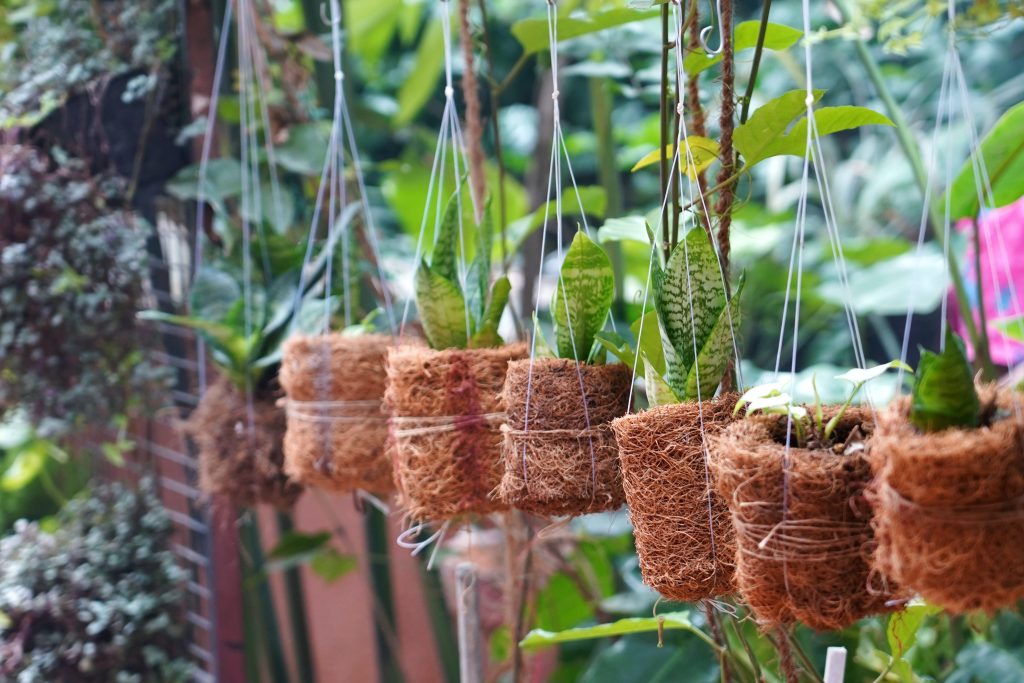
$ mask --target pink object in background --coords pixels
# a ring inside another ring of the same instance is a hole
[[[983,211],[979,221],[981,282],[992,360],[996,365],[1010,366],[1024,359],[1024,345],[1007,338],[995,325],[996,320],[1024,315],[1024,198],[1010,205],[990,211]],[[967,249],[959,263],[975,323],[980,324],[978,312],[978,275],[976,271],[972,222],[964,219],[957,224],[956,230],[968,237]],[[965,339],[969,356],[973,361],[974,351],[951,289],[950,320],[953,330]]]

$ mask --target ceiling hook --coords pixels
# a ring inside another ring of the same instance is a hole
[[[327,16],[327,2],[321,2],[319,8],[320,17],[323,23],[328,26],[332,26],[340,23],[341,19],[339,17],[332,19]]]
[[[702,29],[699,35],[699,43],[709,56],[716,56],[722,53],[724,46],[724,35],[722,35],[722,0],[714,0],[713,8],[715,17],[715,23]],[[707,42],[708,35],[715,30],[716,25],[719,30],[719,44],[716,49],[712,49]]]

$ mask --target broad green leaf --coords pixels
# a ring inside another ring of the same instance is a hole
[[[733,138],[735,148],[740,152],[747,167],[750,167],[767,157],[765,153],[777,139],[785,135],[787,129],[797,118],[806,113],[807,107],[805,102],[806,94],[805,90],[793,90],[771,100],[753,112],[748,121],[736,127]],[[824,94],[824,90],[815,90],[814,96],[815,102]]]
[[[629,342],[619,334],[613,331],[599,331],[595,336],[596,341],[609,353],[620,360],[625,366],[632,369],[637,367],[637,357]]]
[[[654,299],[661,324],[675,352],[681,377],[686,378],[693,366],[696,355],[707,343],[725,305],[725,292],[719,262],[708,236],[701,227],[691,230],[674,250],[664,271],[659,268],[654,269]]]
[[[207,266],[201,266],[193,281],[189,297],[189,307],[192,315],[202,319],[215,321],[224,320],[231,309],[243,296],[242,287],[233,275],[219,268]]]
[[[425,335],[434,349],[464,348],[468,342],[467,313],[463,297],[457,286],[445,278],[434,272],[424,261],[417,271],[415,279],[415,297]]]
[[[990,208],[998,208],[1009,204],[1024,196],[1024,103],[1019,103],[1003,114],[980,144],[980,156],[984,163],[992,189],[994,203]],[[950,215],[952,220],[975,217],[980,211],[972,160],[968,159],[949,189]]]
[[[526,239],[545,224],[545,216],[549,225],[554,223],[556,216],[556,200],[550,200],[536,209],[528,215],[511,222],[506,228],[506,252],[512,254],[519,250]],[[581,217],[581,208],[587,215],[604,219],[607,203],[605,188],[597,186],[584,186],[578,188],[579,198],[572,189],[564,190],[561,197],[563,217]]]
[[[886,633],[891,655],[894,660],[900,660],[913,645],[916,641],[918,630],[926,618],[941,611],[937,606],[919,603],[909,605],[904,609],[892,614],[888,620]]]
[[[956,335],[947,330],[945,349],[943,353],[938,354],[922,349],[918,369],[913,388],[910,421],[923,432],[934,432],[953,427],[973,428],[978,425],[980,402],[975,389],[972,369],[967,359],[963,343]]]
[[[590,353],[596,333],[603,328],[607,320],[615,292],[614,275],[610,259],[601,247],[593,242],[583,231],[578,230],[565,256],[551,304],[551,314],[554,322],[557,350],[560,357],[584,362]]]
[[[413,70],[406,77],[398,92],[398,111],[393,122],[396,128],[407,125],[412,121],[435,92],[443,70],[443,59],[444,51],[442,19],[430,21],[422,36],[413,61]]]
[[[12,461],[0,477],[0,489],[7,492],[13,492],[21,490],[40,475],[47,462],[48,452],[43,442],[37,442],[19,450]]]
[[[859,315],[906,315],[909,306],[915,313],[929,313],[938,308],[947,290],[946,264],[941,248],[926,244],[924,249],[919,253],[915,250],[853,270],[849,275],[849,289],[844,288],[837,277],[818,286],[817,293],[822,299],[840,308],[846,306],[847,294],[854,311]]]
[[[706,137],[691,135],[685,141],[690,152],[680,158],[680,166],[685,165],[685,171],[690,178],[695,178],[700,173],[705,170],[718,158],[720,151],[719,143]],[[660,162],[661,156],[660,151],[656,149],[643,157],[632,167],[631,172],[635,172],[643,168]],[[668,144],[665,149],[666,158],[671,160],[674,150],[674,144]]]
[[[332,583],[354,570],[358,565],[357,559],[353,555],[342,554],[330,547],[325,547],[313,554],[309,564],[312,571],[327,582]]]
[[[311,534],[306,534],[294,531],[290,531],[284,535],[269,553],[268,558],[274,560],[287,558],[312,552],[325,546],[330,541],[331,535],[328,531]]]
[[[602,244],[627,240],[639,242],[645,244],[650,244],[645,216],[639,215],[614,218],[607,218],[597,233],[598,242]]]
[[[766,28],[764,48],[777,51],[785,50],[793,46],[803,34],[800,30],[784,25],[769,22]],[[735,27],[733,44],[735,52],[755,48],[760,28],[760,22],[752,20],[740,23]],[[701,51],[695,51],[688,54],[684,61],[684,69],[691,76],[699,73],[722,61],[722,54],[710,56]]]
[[[615,8],[581,17],[558,17],[558,38],[560,42],[628,23],[658,17],[657,11],[646,11],[624,8]],[[512,33],[522,46],[525,53],[530,54],[547,50],[549,45],[549,39],[547,19],[536,18],[517,21],[512,27]]]
[[[662,374],[658,372],[648,357],[643,355],[645,390],[649,405],[652,407],[679,403],[679,397],[673,389],[665,380]]]
[[[687,612],[674,612],[655,617],[622,619],[615,622],[554,632],[540,629],[531,630],[520,643],[521,647],[527,650],[535,650],[561,643],[619,636],[631,633],[657,632],[661,629],[668,630],[683,629],[694,633],[706,640],[706,635],[693,625]]]
[[[631,330],[637,340],[637,347],[658,374],[664,375],[667,370],[662,334],[657,312],[652,310],[647,312],[631,324]]]
[[[209,159],[205,169],[205,181],[200,189],[200,165],[196,164],[183,169],[167,182],[165,189],[172,196],[183,201],[199,199],[200,195],[207,201],[222,203],[225,199],[240,195],[242,191],[242,176],[241,165],[237,160],[229,158]]]
[[[154,310],[148,310],[137,313],[137,318],[141,320],[167,323],[193,329],[201,333],[213,345],[221,349],[230,359],[233,366],[237,368],[244,366],[249,356],[250,344],[237,330],[226,324],[194,317],[176,315]]]
[[[890,119],[884,115],[868,108],[856,106],[837,106],[817,109],[814,112],[816,128],[819,138],[838,132],[868,125],[894,125]],[[808,119],[804,116],[795,123],[789,133],[778,136],[761,150],[759,160],[775,156],[788,155],[803,157],[807,150],[807,137]]]
[[[532,315],[533,327],[535,338],[533,346],[533,352],[535,356],[540,357],[555,358],[557,357],[547,340],[535,310]]]
[[[470,342],[471,348],[485,348],[499,346],[504,342],[498,334],[498,328],[510,295],[511,284],[507,277],[503,276],[494,282],[487,305],[481,318],[478,331],[474,335]]]
[[[1016,653],[1002,649],[989,642],[972,642],[956,654],[956,670],[946,679],[946,683],[1005,683],[1024,680],[1024,664]]]
[[[1011,339],[1018,342],[1024,343],[1024,316],[1018,316],[1018,317],[1003,319],[995,321],[997,328],[1004,334]]]
[[[295,198],[289,188],[283,184],[279,184],[276,193],[272,184],[268,182],[263,182],[260,187],[257,206],[256,196],[244,197],[247,201],[240,201],[239,211],[242,217],[251,222],[267,226],[277,235],[285,233],[295,220],[296,210]]]
[[[734,337],[740,329],[740,300],[744,284],[741,280],[731,299],[728,307],[722,309],[708,337],[700,350],[697,360],[688,371],[686,384],[685,400],[706,400],[712,397],[734,355]]]
[[[319,177],[322,173],[330,140],[331,128],[329,122],[316,122],[295,125],[289,128],[287,141],[274,149],[275,161],[283,168],[301,175]]]
[[[449,199],[445,207],[440,227],[431,257],[430,268],[437,275],[453,283],[458,283],[458,260],[460,243],[459,239],[460,227],[459,198],[458,194],[453,194]]]
[[[842,374],[836,376],[836,379],[844,380],[856,385],[862,384],[881,376],[891,369],[902,369],[913,374],[913,368],[906,364],[898,360],[894,360],[887,363],[863,369],[858,368],[852,369]]]

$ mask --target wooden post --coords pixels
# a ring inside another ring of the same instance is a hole
[[[844,683],[845,668],[847,652],[845,647],[829,647],[827,651],[823,683]]]
[[[457,624],[460,666],[460,683],[483,683],[484,665],[482,639],[479,614],[479,589],[475,567],[471,563],[463,562],[456,567],[456,589],[458,616]]]

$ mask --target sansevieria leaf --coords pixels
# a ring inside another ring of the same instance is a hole
[[[661,405],[665,405],[674,404],[679,402],[678,396],[673,390],[665,381],[660,373],[657,372],[645,355],[643,358],[646,395],[650,406],[653,407]]]
[[[695,354],[705,346],[725,305],[725,292],[719,262],[707,234],[699,227],[690,231],[672,253],[664,271],[656,267],[654,273],[655,305],[666,335],[673,348],[678,366],[684,370],[683,377],[687,376],[694,363]]]
[[[947,331],[945,349],[940,355],[922,349],[918,369],[913,388],[910,421],[923,432],[934,432],[953,427],[976,428],[979,419],[980,401],[975,389],[972,370],[967,360],[963,342],[952,332]]]
[[[453,283],[459,282],[457,267],[459,248],[459,222],[461,218],[458,195],[454,194],[449,200],[446,205],[441,222],[439,226],[430,264],[430,270],[435,274]]]
[[[480,325],[470,342],[471,348],[478,348],[495,347],[500,345],[504,342],[498,334],[498,327],[510,294],[511,284],[507,277],[502,276],[492,286],[490,298],[480,321]]]
[[[727,307],[723,308],[708,338],[699,352],[696,363],[690,368],[686,379],[685,400],[706,400],[712,397],[726,370],[733,355],[733,336],[738,333],[740,325],[740,298],[744,284],[742,278]]]
[[[636,338],[638,350],[645,356],[659,374],[664,375],[666,371],[666,364],[662,334],[656,311],[649,311],[631,325],[631,330]]]
[[[614,296],[614,274],[610,260],[602,248],[588,238],[584,232],[578,231],[562,263],[560,275],[551,304],[552,317],[554,322],[557,350],[560,357],[583,362],[588,357],[597,332],[604,327]]]
[[[467,327],[467,313],[463,297],[459,289],[454,283],[435,272],[423,261],[417,271],[415,279],[415,296],[423,328],[431,347],[436,349],[463,348],[467,345],[469,334]]]

